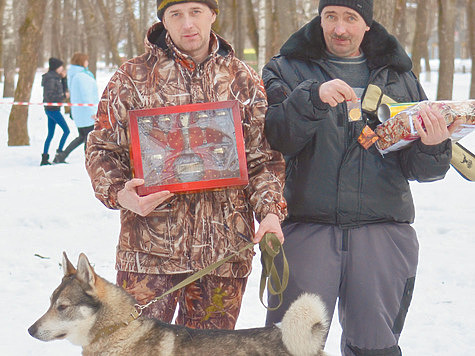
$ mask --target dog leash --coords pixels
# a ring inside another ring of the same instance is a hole
[[[283,299],[282,295],[288,284],[289,274],[289,266],[282,245],[276,235],[272,233],[266,233],[259,243],[259,247],[261,252],[261,261],[262,267],[259,296],[262,305],[269,310],[276,310],[281,306]],[[255,243],[250,243],[238,251],[214,263],[190,276],[160,296],[143,305],[135,304],[134,309],[129,315],[129,319],[125,321],[104,327],[95,336],[91,343],[94,343],[100,339],[108,336],[137,319],[142,315],[143,310],[159,300],[208,274],[228,261],[232,258],[246,250],[254,247]],[[268,288],[268,293],[279,296],[279,304],[275,307],[266,306],[263,301],[263,296],[266,285]],[[280,277],[274,263],[274,258],[282,251],[283,264],[282,279]]]
[[[274,233],[266,233],[259,243],[261,254],[262,271],[261,273],[259,297],[262,304],[269,310],[275,310],[281,306],[283,299],[282,295],[288,284],[289,274],[289,268],[282,244]],[[143,305],[135,304],[136,311],[130,315],[135,319],[141,316],[144,309],[155,303],[166,296],[180,289],[210,273],[237,255],[245,251],[254,247],[255,243],[250,243],[238,251],[200,270],[176,285],[160,296],[155,298]],[[274,295],[278,295],[279,303],[277,307],[270,307],[265,305],[263,301],[263,296],[266,285],[268,288],[268,292]],[[278,254],[282,251],[283,262],[282,279],[280,277],[274,263],[274,259]]]

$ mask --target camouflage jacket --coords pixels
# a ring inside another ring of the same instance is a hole
[[[276,213],[282,221],[287,213],[283,203],[284,161],[280,153],[272,150],[263,135],[267,100],[261,79],[254,70],[236,58],[230,44],[212,32],[212,51],[207,60],[198,65],[174,46],[162,24],[158,23],[149,29],[146,39],[146,53],[124,63],[112,77],[103,94],[99,105],[95,128],[88,137],[86,156],[86,166],[97,198],[110,209],[121,209],[121,226],[116,265],[117,270],[154,274],[190,273],[207,266],[245,246],[254,234],[254,212],[258,221],[270,213]],[[117,201],[117,193],[132,176],[129,154],[128,110],[238,99],[240,105],[249,179],[249,184],[243,188],[185,194],[177,194],[159,206],[145,218],[127,210],[121,208]],[[216,270],[214,274],[224,277],[244,277],[250,274],[253,251],[248,250]]]

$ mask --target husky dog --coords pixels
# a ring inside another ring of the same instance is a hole
[[[63,264],[64,276],[60,285],[52,294],[50,307],[45,314],[28,329],[31,336],[43,341],[66,339],[83,347],[83,355],[168,355],[183,356],[194,355],[198,356],[209,355],[267,355],[324,356],[323,347],[328,328],[328,321],[323,303],[317,295],[304,294],[293,303],[286,313],[280,326],[238,330],[197,330],[167,323],[137,315],[135,300],[121,288],[107,281],[96,274],[84,254],[80,254],[76,270],[63,252]]]

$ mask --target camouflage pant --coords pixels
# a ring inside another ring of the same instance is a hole
[[[178,313],[175,323],[197,329],[234,329],[240,311],[243,294],[246,286],[247,278],[224,278],[207,275],[177,291],[168,295],[144,309],[143,314],[171,324],[177,305],[179,306]],[[117,284],[122,287],[137,300],[138,304],[144,304],[161,295],[186,278],[187,274],[169,275],[156,275],[118,271],[117,276]]]

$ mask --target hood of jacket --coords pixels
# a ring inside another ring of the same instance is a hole
[[[369,68],[371,70],[387,65],[391,67],[399,73],[410,71],[413,63],[401,45],[394,36],[389,34],[383,26],[374,20],[369,30],[365,35],[361,44],[361,48],[366,57]],[[326,46],[321,25],[321,17],[317,16],[290,37],[284,44],[281,49],[280,54],[292,58],[307,60],[317,60],[326,57]]]
[[[82,66],[76,65],[70,65],[68,69],[67,74],[68,87],[71,88],[73,78],[78,74],[81,73],[87,74],[94,78],[94,77],[90,71],[86,68]]]

